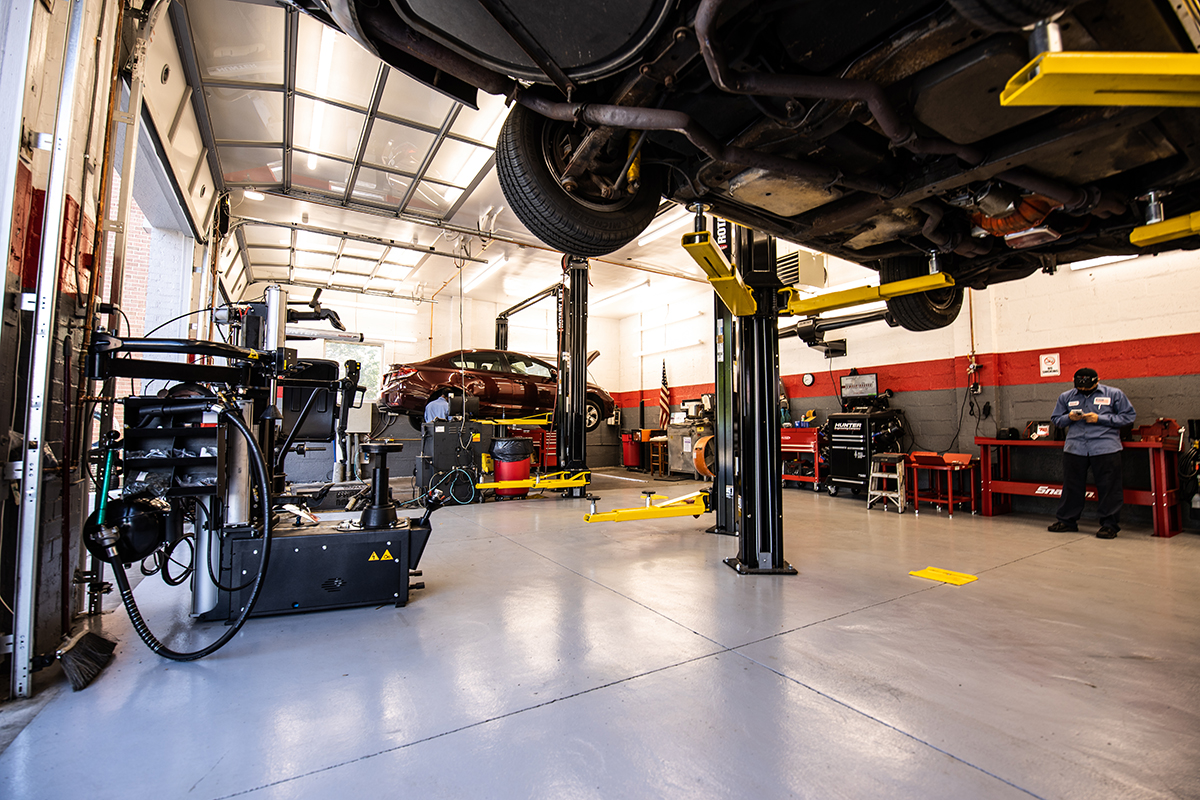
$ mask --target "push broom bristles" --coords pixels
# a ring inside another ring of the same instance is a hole
[[[85,631],[74,636],[58,649],[56,655],[59,662],[74,691],[79,691],[88,685],[108,663],[116,647],[116,643],[108,640],[94,633]]]

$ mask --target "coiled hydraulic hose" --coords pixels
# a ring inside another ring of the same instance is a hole
[[[262,556],[257,574],[249,598],[237,619],[221,637],[202,649],[192,652],[181,652],[170,649],[155,637],[140,614],[124,566],[119,559],[113,559],[114,575],[120,594],[135,630],[143,641],[153,652],[167,659],[183,662],[197,660],[213,653],[229,642],[238,632],[249,616],[258,598],[267,569],[271,542],[270,488],[267,463],[260,447],[236,407],[221,407],[220,414],[230,422],[246,440],[257,475],[263,520],[263,537]],[[207,554],[196,553],[195,558],[208,558]]]

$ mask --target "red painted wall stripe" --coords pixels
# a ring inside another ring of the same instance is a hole
[[[1196,353],[1200,352],[1200,333],[1070,346],[1049,345],[1033,350],[998,353],[977,354],[976,361],[981,368],[977,374],[978,381],[985,386],[1007,386],[1037,384],[1060,384],[1069,382],[1076,369],[1087,365],[1098,370],[1102,382],[1133,378],[1186,376],[1200,373],[1196,366]],[[862,367],[860,373],[877,372],[879,390],[890,389],[897,393],[906,392],[948,390],[967,386],[968,356],[957,356],[949,359]],[[803,386],[801,373],[781,377],[789,398],[826,397],[836,394],[837,381],[850,370],[813,371],[815,381],[812,387]],[[635,408],[644,399],[649,407],[658,405],[656,388],[652,390],[618,392],[613,395],[620,408]],[[714,384],[708,383],[670,387],[672,405],[714,391]],[[1039,357],[1047,353],[1059,353],[1062,375],[1053,377],[1040,377]]]

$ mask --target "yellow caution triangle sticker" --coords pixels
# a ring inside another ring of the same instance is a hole
[[[376,561],[380,560],[380,557],[374,552],[372,552],[370,557],[369,557],[368,561]]]
[[[381,557],[384,560],[393,560],[393,557],[388,550],[385,550]]]

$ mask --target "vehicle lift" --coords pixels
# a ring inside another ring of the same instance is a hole
[[[591,474],[586,464],[585,401],[586,397],[588,260],[582,257],[568,255],[562,260],[567,281],[552,286],[500,313],[496,320],[496,349],[508,350],[508,317],[552,295],[556,298],[559,336],[558,357],[558,394],[554,415],[537,415],[525,418],[481,420],[483,424],[497,425],[502,433],[509,425],[542,425],[553,424],[558,436],[559,462],[565,469],[552,473],[532,476],[525,480],[477,482],[476,489],[527,489],[531,491],[557,490],[563,492],[564,497],[578,499],[586,496]]]

